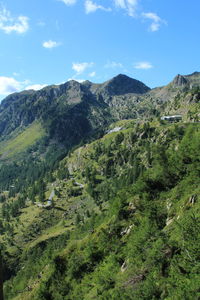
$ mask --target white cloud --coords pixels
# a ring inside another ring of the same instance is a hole
[[[90,0],[86,0],[85,3],[85,11],[87,14],[92,13],[99,9],[102,10],[107,11],[111,11],[111,8],[105,8],[104,6],[100,5],[97,4]]]
[[[136,16],[136,12],[138,4],[138,0],[114,0],[114,3],[116,7],[126,10],[126,12],[127,12],[129,16],[134,17]]]
[[[13,76],[17,77],[20,76],[20,73],[16,72],[13,72]]]
[[[135,64],[134,67],[136,69],[140,69],[147,70],[153,68],[153,65],[149,62],[139,62]]]
[[[77,75],[81,74],[87,69],[93,66],[94,64],[93,62],[87,63],[89,62],[84,62],[82,63],[74,63],[72,64],[72,68],[77,74]]]
[[[96,76],[96,72],[94,71],[90,73],[89,76],[91,77],[95,77]]]
[[[139,7],[139,4],[140,0],[111,0],[110,2],[114,3],[112,8],[108,7],[106,7],[97,3],[97,0],[84,0],[85,11],[87,15],[88,14],[96,12],[98,10],[102,10],[110,12],[114,10],[112,9],[118,9],[123,10],[131,17],[139,19],[137,20],[146,19],[151,20],[151,25],[150,23],[149,30],[152,32],[158,31],[160,28],[162,24],[166,24],[166,21],[162,19],[155,13],[151,12],[146,12],[148,13],[142,12],[141,14],[141,7]],[[61,1],[67,5],[73,5],[77,3],[77,0],[58,0],[56,1]]]
[[[154,32],[159,30],[160,28],[160,23],[155,23],[153,22],[150,26],[150,28],[149,26],[150,31]]]
[[[30,85],[31,82],[29,80],[19,81],[12,77],[0,76],[0,99],[2,99],[1,95],[2,96],[4,97],[9,95],[10,94],[24,90],[31,90],[29,89],[37,90],[41,89],[47,85],[45,84],[36,84]]]
[[[30,85],[25,88],[25,90],[36,90],[36,91],[41,89],[47,86],[46,84],[33,84],[35,85]]]
[[[166,24],[166,21],[162,19],[155,13],[151,12],[146,13],[142,12],[140,15],[137,11],[140,9],[138,9],[138,5],[140,0],[113,0],[116,8],[119,8],[125,10],[129,16],[136,18],[136,17],[140,19],[142,18],[151,20],[152,22],[149,27],[149,30],[153,32],[158,31],[160,28],[162,24]]]
[[[72,77],[73,78],[70,78],[66,81],[72,81],[73,80],[78,82],[81,83],[82,83],[86,80],[84,79],[76,79]]]
[[[116,6],[121,8],[124,9],[126,8],[125,0],[116,0],[114,1]]]
[[[156,24],[157,23],[161,22],[161,18],[156,14],[151,12],[147,13],[143,13],[142,15],[146,18],[153,20]]]
[[[86,80],[84,79],[73,79],[76,81],[80,83],[82,83]]]
[[[15,32],[19,34],[25,33],[29,28],[28,17],[24,16],[12,17],[10,13],[7,9],[3,7],[3,8],[0,9],[0,30],[4,31],[7,34],[11,34],[9,33]]]
[[[13,93],[19,91],[21,88],[21,83],[13,78],[12,77],[8,77],[0,76],[0,93],[1,95],[5,95],[5,96],[11,93]]]
[[[59,43],[55,41],[50,40],[48,41],[43,42],[42,46],[45,48],[51,49],[56,47],[60,46],[60,43]]]
[[[69,6],[72,5],[76,4],[77,1],[75,0],[57,0],[60,1]]]
[[[159,17],[156,13],[148,12],[150,13],[142,13],[142,17],[146,19],[148,19],[152,21],[151,25],[149,26],[149,30],[153,32],[157,31],[159,30],[162,23],[166,24],[166,22]]]
[[[117,68],[123,68],[123,65],[121,63],[113,61],[109,62],[107,62],[104,66],[104,68],[114,68],[112,69]]]

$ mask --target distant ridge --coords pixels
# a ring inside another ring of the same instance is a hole
[[[196,71],[191,74],[185,75],[179,75],[181,74],[176,75],[174,79],[171,83],[173,86],[174,87],[183,87],[187,85],[191,86],[199,86],[200,84],[200,72],[199,72]]]

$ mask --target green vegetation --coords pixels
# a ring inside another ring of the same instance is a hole
[[[198,180],[200,170],[199,168],[200,128],[199,124],[169,124],[143,123],[134,125],[132,121],[126,121],[122,131],[106,135],[101,139],[77,149],[62,161],[58,169],[53,174],[53,178],[60,177],[54,184],[56,191],[54,208],[47,210],[35,208],[30,204],[19,213],[19,223],[9,212],[11,229],[9,235],[13,236],[12,245],[9,251],[16,257],[20,256],[20,261],[13,277],[5,285],[6,299],[121,299],[199,299],[199,246],[200,236],[199,204],[200,190]],[[51,185],[45,183],[45,190],[51,189]],[[19,233],[19,227],[24,228],[23,233]],[[7,244],[11,243],[7,235]]]
[[[200,189],[199,185],[200,169],[200,138],[198,73],[184,79],[179,76],[168,86],[143,93],[149,89],[140,83],[141,94],[132,94],[132,81],[121,75],[101,85],[93,85],[87,82],[82,85],[73,81],[60,86],[51,86],[37,92],[30,91],[9,96],[0,106],[0,154],[0,249],[2,256],[5,300],[64,300],[117,299],[126,300],[151,299],[176,300],[200,298]],[[181,113],[184,120],[175,124],[160,120],[160,115]],[[179,86],[180,81],[186,82],[185,86]],[[121,78],[125,82],[120,86]],[[124,88],[127,94],[123,94]]]
[[[31,146],[45,135],[45,132],[40,123],[36,122],[35,121],[32,125],[27,128],[21,133],[14,138],[12,138],[9,140],[0,143],[0,155],[1,159],[10,158],[24,151]]]

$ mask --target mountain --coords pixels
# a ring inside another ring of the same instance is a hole
[[[128,94],[143,94],[150,90],[150,88],[146,86],[146,85],[139,81],[131,78],[125,75],[120,74],[110,80],[109,80],[102,84],[92,84],[90,85],[90,89],[93,94],[98,94],[102,96],[105,100],[105,101],[109,103],[109,99],[111,99],[113,95],[114,96],[118,96]]]
[[[90,92],[84,89],[82,85],[75,81],[71,81],[59,86],[50,86],[38,91],[30,91],[13,94],[2,101],[0,108],[0,119],[1,117],[0,130],[2,135],[10,133],[13,129],[29,125],[36,120],[40,120],[45,128],[46,128],[50,131],[55,131],[55,135],[57,134],[59,139],[62,137],[55,127],[59,126],[63,127],[62,130],[70,130],[68,124],[57,125],[53,124],[53,120],[54,116],[58,117],[58,123],[61,116],[63,123],[65,118],[66,119],[72,118],[70,122],[76,122],[78,127],[79,123],[74,120],[77,116],[82,114],[83,120],[82,120],[86,127],[89,127],[89,120],[86,120],[90,110],[97,110],[102,107],[102,103],[96,101]],[[77,115],[74,114],[74,109],[77,113]],[[81,130],[82,126],[78,129]]]
[[[199,86],[200,78],[200,72],[195,72],[189,75],[182,75],[178,74],[174,79],[170,85],[174,87],[175,88],[185,88],[183,87],[192,88],[197,87]]]
[[[96,130],[109,124],[115,120],[134,117],[143,117],[146,112],[157,108],[157,104],[162,104],[167,101],[172,101],[176,97],[178,93],[189,92],[200,84],[200,73],[194,72],[193,74],[185,76],[177,75],[171,83],[165,87],[150,90],[146,85],[139,81],[121,74],[102,84],[94,84],[88,81],[80,83],[73,80],[57,86],[54,85],[46,87],[38,91],[31,90],[12,94],[2,101],[0,105],[0,132],[2,140],[15,130],[22,131],[36,120],[40,122],[42,126],[47,132],[48,136],[68,146],[76,144]],[[154,101],[151,103],[152,97]]]
[[[195,72],[189,75],[182,75],[178,74],[167,86],[160,87],[153,89],[144,95],[143,98],[144,101],[151,101],[152,105],[155,109],[163,114],[182,114],[184,121],[195,121],[199,120],[199,116],[200,84],[200,72]]]
[[[58,159],[67,153],[71,148],[76,146],[101,134],[105,131],[108,125],[115,121],[125,118],[136,117],[137,107],[137,101],[133,101],[138,95],[150,89],[142,83],[124,75],[120,75],[103,84],[94,84],[87,82],[82,84],[73,80],[60,85],[54,85],[46,87],[38,91],[30,90],[12,94],[3,100],[0,105],[0,167],[0,188],[11,185],[17,186],[16,190],[18,191],[38,176],[38,170],[42,165],[41,175],[56,164]],[[19,183],[18,178],[19,173],[23,173],[24,180]],[[36,175],[32,177],[29,171],[29,164]],[[5,176],[5,168],[2,168],[6,162],[6,177],[9,178],[9,184]],[[123,100],[121,94],[123,94]]]
[[[71,81],[57,86],[53,85],[36,92],[32,90],[13,94],[4,99],[0,106],[0,250],[2,254],[5,299],[21,300],[100,299],[196,299],[199,295],[199,272],[198,268],[200,240],[199,201],[199,155],[200,73],[196,72],[190,75],[177,75],[173,81],[166,86],[151,90],[142,83],[123,75],[119,75],[102,84],[94,84],[88,81],[81,83]],[[182,114],[182,120],[177,123],[162,121],[161,115]]]
[[[188,80],[183,76],[179,74],[174,78],[174,79],[172,83],[173,87],[182,87],[187,85],[188,84]]]
[[[72,124],[72,126],[76,131],[75,127],[79,124],[80,136],[84,136],[84,127],[86,127],[86,131],[92,130],[100,125],[102,120],[101,114],[102,110],[106,116],[106,109],[108,108],[107,99],[119,95],[131,94],[135,93],[140,94],[144,93],[150,89],[142,83],[127,76],[123,75],[119,75],[104,84],[94,84],[87,82],[81,84],[73,80],[57,86],[48,86],[39,91],[27,91],[10,95],[4,100],[2,102],[0,106],[0,131],[1,135],[7,135],[17,128],[29,125],[36,120],[40,120],[46,128],[61,139],[65,139],[60,132],[63,131],[67,134],[66,140],[69,136],[73,136],[73,132],[67,133],[70,129],[69,122],[67,124],[63,124],[64,120],[71,118],[70,122],[77,124]],[[62,119],[62,125],[54,124],[52,120],[54,117],[59,115]],[[80,120],[75,120],[78,114]],[[80,125],[80,121],[84,123]]]

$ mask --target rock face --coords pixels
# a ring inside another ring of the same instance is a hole
[[[100,84],[90,85],[90,89],[92,93],[96,95],[100,95],[104,100],[108,104],[114,96],[119,96],[129,94],[136,94],[141,95],[149,91],[151,89],[150,88],[140,81],[131,78],[125,75],[121,74],[119,74],[119,75],[106,82],[102,84]]]
[[[174,78],[174,79],[172,83],[173,85],[173,87],[180,87],[185,86],[188,82],[188,80],[183,76],[179,74]]]
[[[87,81],[82,83],[72,80],[60,85],[54,85],[48,86],[38,91],[30,90],[10,95],[1,102],[0,107],[0,135],[2,139],[17,129],[23,130],[35,121],[39,120],[50,138],[55,140],[67,146],[78,143],[83,139],[86,138],[98,130],[104,128],[114,121],[131,118],[137,118],[149,113],[150,105],[152,105],[152,99],[156,99],[161,103],[171,99],[174,92],[171,88],[173,86],[175,91],[186,87],[200,86],[200,73],[196,72],[187,76],[177,75],[173,81],[169,86],[152,90],[142,82],[122,74],[120,74],[109,80],[101,84],[97,84]],[[143,100],[144,106],[140,105]]]
[[[146,85],[139,81],[131,78],[125,75],[119,74],[119,75],[110,80],[103,84],[103,89],[104,89],[111,95],[121,95],[130,93],[143,94],[149,91],[151,89],[150,88],[146,86]]]
[[[41,120],[44,126],[53,138],[59,139],[59,141],[68,140],[70,145],[72,136],[75,143],[90,132],[97,129],[100,125],[106,126],[113,118],[113,114],[108,107],[115,96],[135,93],[142,94],[150,90],[149,88],[141,82],[124,75],[119,75],[102,84],[93,84],[92,82],[86,81],[82,84],[74,80],[72,80],[60,85],[54,85],[48,86],[38,91],[31,90],[13,94],[4,99],[0,105],[0,136],[9,134],[14,130],[21,126],[26,127],[36,120]],[[126,101],[122,104],[126,107]]]

